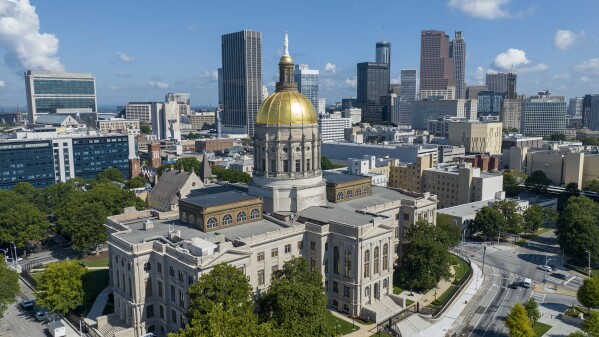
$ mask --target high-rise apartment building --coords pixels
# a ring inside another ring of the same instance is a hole
[[[497,93],[505,93],[508,99],[517,99],[517,92],[516,88],[517,82],[517,74],[513,73],[487,73],[486,76],[486,84],[489,91],[493,91]]]
[[[531,97],[522,104],[521,123],[520,132],[527,135],[546,136],[556,133],[564,133],[566,126],[566,111],[567,113],[566,103],[563,98],[552,97],[548,91],[539,92],[539,96]]]
[[[376,43],[376,62],[379,63],[385,63],[390,64],[390,52],[391,46],[390,42],[385,41],[381,41]]]
[[[503,128],[508,130],[519,129],[521,125],[521,118],[522,100],[518,99],[503,99],[501,107],[500,120],[503,124]]]
[[[388,108],[386,104],[390,81],[389,64],[385,63],[364,62],[357,64],[357,100],[358,108],[362,108],[362,120],[370,122],[378,122],[390,120]]]
[[[222,35],[222,47],[223,99],[224,111],[222,115],[222,128],[225,133],[247,134],[253,136],[257,110],[261,104],[262,90],[262,56],[261,33],[251,30],[243,30],[243,31]]]
[[[478,93],[478,115],[489,115],[498,116],[501,110],[502,101],[506,98],[506,94],[492,91],[482,91]]]
[[[466,43],[462,36],[462,31],[456,31],[453,40],[450,45],[450,56],[453,62],[453,73],[455,81],[456,87],[456,98],[461,99],[467,98],[466,97],[465,66],[466,66]]]
[[[74,115],[78,112],[97,113],[97,108],[95,78],[91,74],[41,71],[28,70],[24,73],[28,108],[28,122],[33,124],[39,114],[72,113]]]
[[[450,57],[450,47],[449,36],[442,31],[432,30],[421,31],[421,46],[420,69],[420,90],[438,90],[445,89],[449,86],[455,86],[456,82],[454,76],[452,59]]]
[[[296,64],[294,71],[294,80],[297,84],[299,92],[306,96],[317,110],[318,112],[319,104],[319,71],[315,70],[309,69],[308,65],[304,64]]]

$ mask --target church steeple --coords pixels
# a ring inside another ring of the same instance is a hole
[[[294,81],[294,64],[292,59],[289,53],[288,44],[288,36],[285,32],[284,45],[284,53],[279,62],[279,82],[276,83],[276,92],[287,91],[297,91],[297,85]]]

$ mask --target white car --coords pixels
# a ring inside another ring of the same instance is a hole
[[[547,265],[539,265],[538,268],[539,269],[543,271],[549,272],[553,270],[553,268]]]

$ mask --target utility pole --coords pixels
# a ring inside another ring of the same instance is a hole
[[[482,275],[484,273],[485,261],[486,250],[486,246],[484,246],[483,253],[483,258],[482,263],[483,261],[481,272]]]

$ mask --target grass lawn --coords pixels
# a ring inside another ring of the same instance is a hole
[[[455,273],[455,280],[454,282],[458,283],[468,272],[471,268],[468,264],[468,263],[463,260],[460,258],[452,254],[451,257],[451,263],[453,266]]]
[[[92,270],[85,273],[83,279],[84,300],[83,307],[81,313],[82,315],[87,314],[91,308],[97,295],[105,288],[108,286],[109,280],[109,270]]]
[[[374,324],[374,322],[366,321],[365,321],[358,317],[356,317],[355,320],[357,322],[364,325],[370,325]]]
[[[29,274],[32,278],[38,282],[39,282],[40,278],[42,274],[41,272],[37,272],[35,273],[29,273]]]
[[[80,260],[81,264],[82,264],[87,267],[107,267],[108,265],[108,253],[106,252],[102,252],[101,254],[97,255],[93,255],[85,256],[84,258]]]
[[[431,303],[435,305],[440,305],[450,298],[458,289],[458,286],[452,284],[446,291],[441,294],[437,296],[436,300]]]
[[[394,285],[393,288],[393,294],[398,295],[403,292],[403,289],[401,287],[397,286]]]
[[[391,337],[393,336],[385,331],[381,331],[376,333],[375,333],[370,336],[372,337]]]
[[[414,303],[414,301],[409,299],[406,299],[406,307],[408,307]]]
[[[345,335],[350,333],[354,331],[356,331],[352,329],[354,326],[357,331],[358,327],[353,325],[352,324],[352,323],[338,317],[334,315],[329,311],[327,310],[325,318],[329,324],[335,328],[336,328],[336,332],[342,334],[340,335]]]
[[[552,326],[542,323],[538,322],[534,325],[533,329],[537,337],[540,337],[544,335]]]

